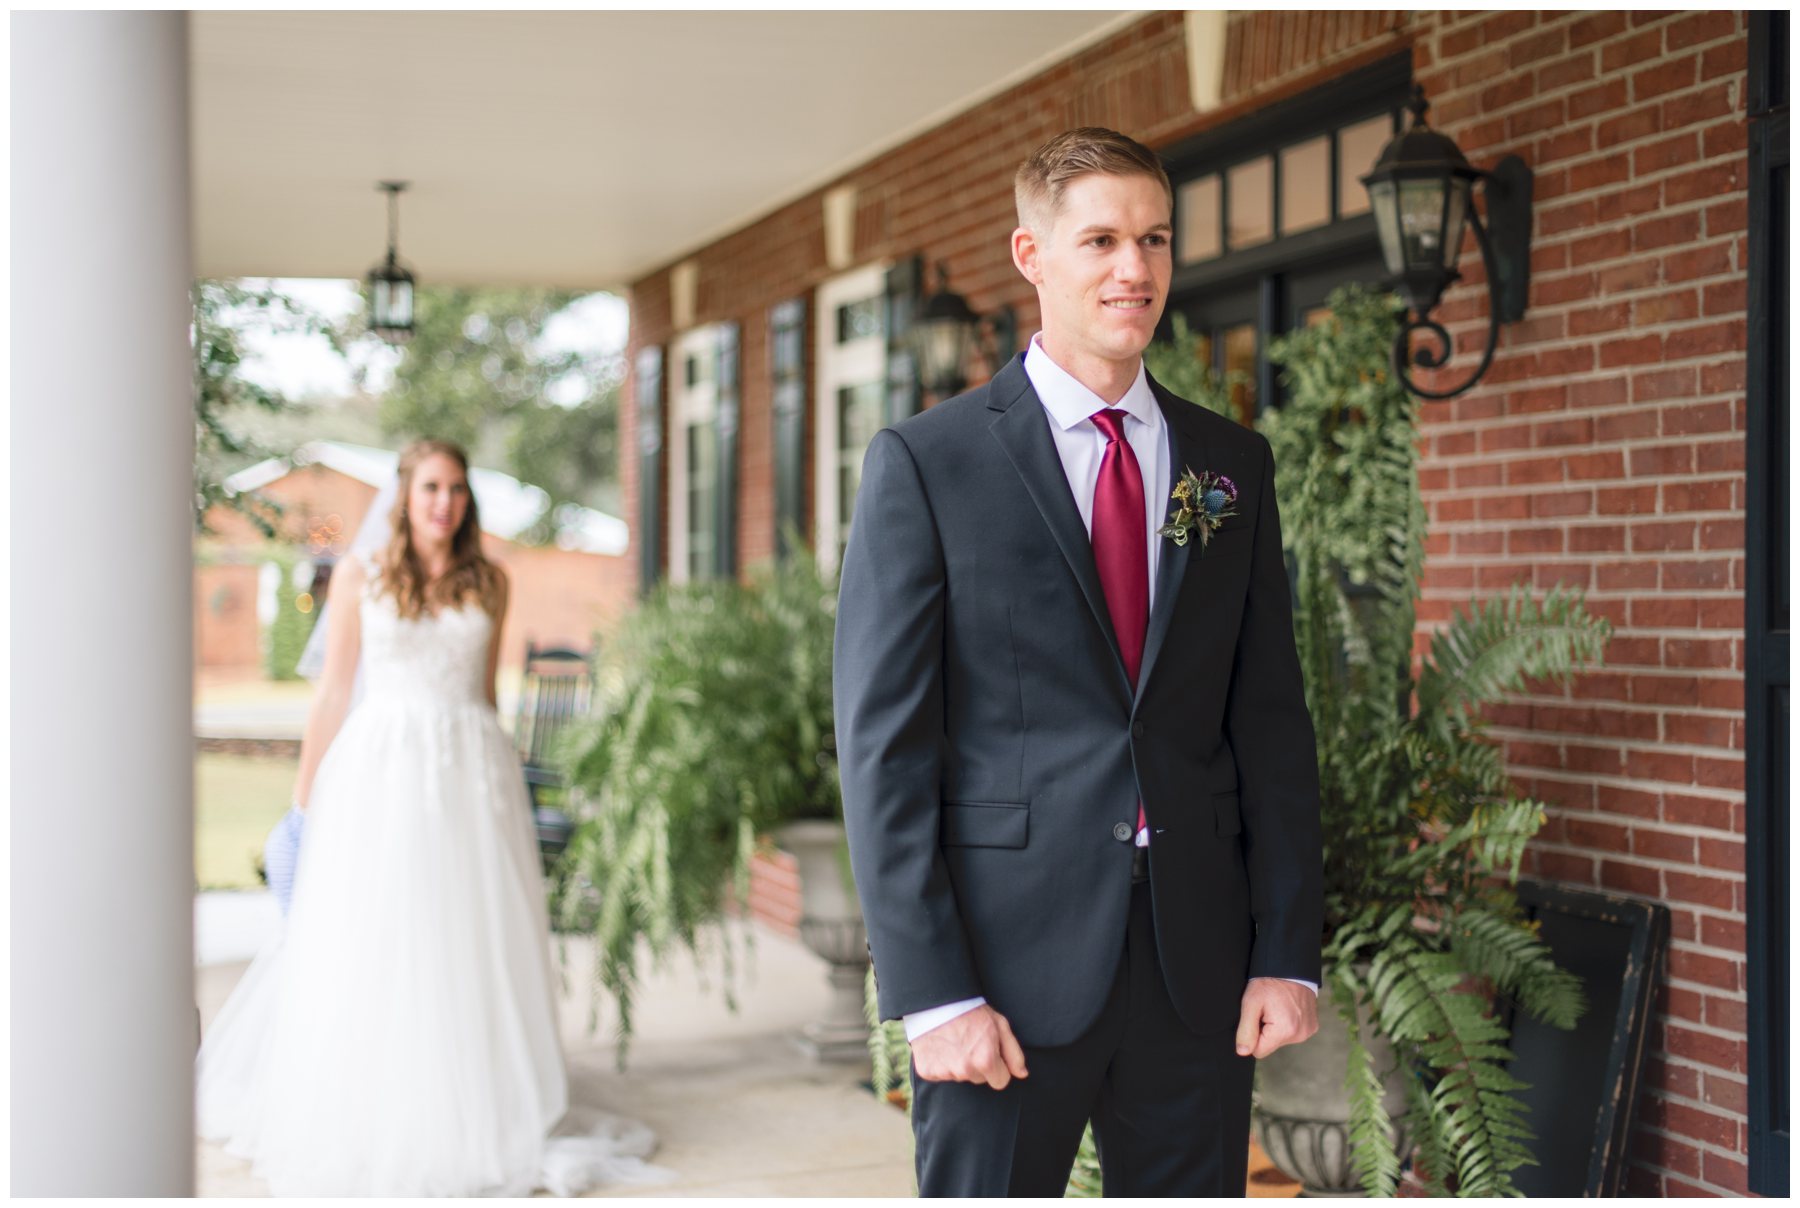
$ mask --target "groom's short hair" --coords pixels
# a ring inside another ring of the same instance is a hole
[[[1020,167],[1015,176],[1015,199],[1019,224],[1041,234],[1047,231],[1061,211],[1064,190],[1071,181],[1088,174],[1147,176],[1159,182],[1173,207],[1173,191],[1168,175],[1155,151],[1121,133],[1102,127],[1082,127],[1062,133],[1037,149]]]

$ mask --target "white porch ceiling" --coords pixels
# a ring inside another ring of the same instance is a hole
[[[1139,12],[212,12],[191,14],[196,269],[201,276],[361,277],[384,252],[386,214],[377,179],[411,180],[400,202],[400,253],[425,282],[615,288],[762,215],[1134,20]]]

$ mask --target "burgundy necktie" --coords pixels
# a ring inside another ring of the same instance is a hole
[[[1138,462],[1124,434],[1125,410],[1105,408],[1089,417],[1107,440],[1100,465],[1092,509],[1091,542],[1102,587],[1128,678],[1134,689],[1139,675],[1149,610],[1148,593],[1149,585],[1144,486]],[[1146,825],[1141,803],[1137,825],[1140,832]]]

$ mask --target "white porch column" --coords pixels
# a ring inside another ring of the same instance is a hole
[[[187,19],[180,13],[20,13],[12,15],[12,420],[11,1190],[14,1195],[187,1196],[193,1189],[192,1068],[197,1033],[192,964],[191,538],[193,427],[191,407],[188,70]]]

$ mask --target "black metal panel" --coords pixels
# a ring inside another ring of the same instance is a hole
[[[1633,1108],[1645,1063],[1659,967],[1667,950],[1670,912],[1661,903],[1522,880],[1518,897],[1560,965],[1583,980],[1589,1008],[1572,1032],[1540,1023],[1507,1005],[1515,1059],[1509,1072],[1530,1085],[1517,1095],[1530,1109],[1528,1122],[1537,1139],[1532,1148],[1538,1163],[1513,1172],[1515,1185],[1526,1197],[1618,1196],[1626,1167]]]
[[[639,509],[636,537],[639,556],[639,585],[642,592],[648,593],[661,578],[661,553],[664,507],[662,481],[664,352],[660,346],[649,346],[638,350],[634,365],[639,467]]]
[[[922,407],[922,391],[909,339],[912,323],[922,296],[924,280],[924,260],[921,254],[894,264],[886,273],[884,322],[887,344],[887,422],[891,424],[917,413]]]
[[[717,402],[715,430],[717,442],[717,482],[715,496],[715,515],[716,527],[714,573],[721,578],[734,578],[737,572],[738,463],[740,400],[739,324],[727,322],[719,325],[716,374]]]
[[[805,329],[806,301],[803,296],[777,304],[769,313],[772,393],[775,535],[777,558],[785,561],[804,532],[805,418],[806,408]]]
[[[1786,1196],[1789,1192],[1790,1073],[1789,998],[1789,691],[1788,632],[1790,628],[1788,458],[1789,204],[1788,153],[1788,12],[1749,13],[1748,115],[1749,119],[1746,596],[1746,798],[1749,1187],[1758,1194]]]
[[[1208,261],[1176,269],[1172,275],[1170,297],[1185,297],[1207,290],[1225,288],[1251,281],[1269,273],[1325,260],[1378,251],[1379,245],[1374,219],[1367,213],[1301,233],[1284,237],[1240,251],[1229,252]]]
[[[1256,409],[1258,416],[1266,409],[1277,405],[1278,389],[1276,366],[1268,359],[1268,345],[1274,334],[1282,330],[1283,300],[1284,291],[1281,276],[1272,274],[1262,278],[1259,289],[1255,397]]]

